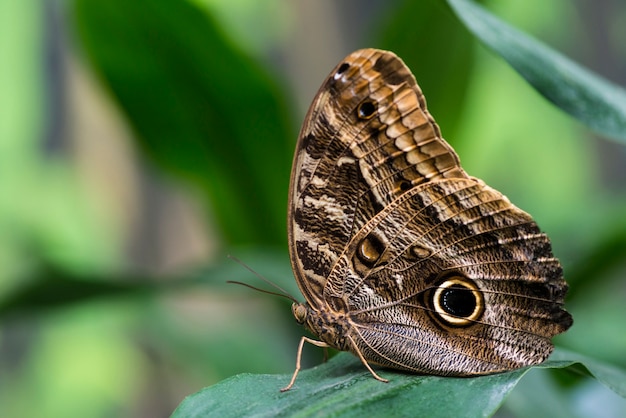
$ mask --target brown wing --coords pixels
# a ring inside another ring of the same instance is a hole
[[[446,178],[467,178],[466,174],[460,167],[457,155],[441,137],[438,127],[426,109],[425,100],[411,72],[394,53],[371,49],[364,49],[350,54],[331,72],[316,96],[303,124],[296,149],[291,180],[288,225],[292,265],[301,291],[312,306],[319,306],[326,281],[334,265],[350,240],[366,223],[403,193],[426,182]]]
[[[511,204],[504,196],[475,179],[443,179],[413,188],[386,207],[356,234],[338,260],[328,279],[324,297],[329,306],[347,313],[351,324],[350,335],[360,353],[369,361],[397,368],[427,373],[461,375],[480,374],[512,369],[542,362],[552,351],[551,337],[566,330],[572,323],[570,315],[561,308],[567,288],[559,262],[552,254],[549,241],[529,215]]]

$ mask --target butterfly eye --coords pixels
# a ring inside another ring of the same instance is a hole
[[[363,102],[358,106],[357,113],[359,118],[362,119],[370,119],[375,113],[377,108],[375,103],[372,101],[368,100]]]
[[[457,276],[448,279],[439,285],[433,296],[433,305],[437,314],[450,325],[457,326],[463,326],[470,325],[480,317],[484,310],[484,300],[482,294],[473,282],[466,278]]]
[[[308,311],[305,305],[303,304],[298,303],[294,303],[292,306],[292,312],[296,320],[299,324],[303,324],[306,320],[308,315]]]

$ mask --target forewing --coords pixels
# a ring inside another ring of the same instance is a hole
[[[425,100],[411,72],[397,56],[389,52],[371,49],[364,49],[350,54],[331,72],[316,96],[303,124],[296,149],[291,180],[288,224],[292,265],[299,285],[308,302],[318,307],[327,278],[349,241],[370,220],[402,194],[427,182],[445,178],[463,178],[468,177],[460,167],[457,155],[441,137],[438,127],[426,109]]]

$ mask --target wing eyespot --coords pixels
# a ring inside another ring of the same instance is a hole
[[[366,100],[359,105],[357,109],[357,114],[359,119],[366,120],[372,118],[376,114],[377,106],[375,102],[371,100]]]
[[[350,66],[349,64],[344,62],[344,63],[341,64],[335,73],[333,77],[335,80],[339,79],[342,75],[344,73],[348,70]]]
[[[366,266],[370,267],[374,266],[381,256],[384,250],[383,243],[374,235],[370,234],[362,240],[358,245],[356,254],[359,260]]]
[[[396,189],[400,192],[405,192],[411,189],[412,187],[412,183],[409,181],[404,179],[399,181],[396,184]]]
[[[428,257],[433,253],[430,249],[420,245],[416,244],[409,248],[408,254],[411,256],[411,259],[418,260],[423,259]]]
[[[438,285],[432,296],[432,304],[438,317],[446,323],[451,326],[461,327],[470,325],[480,318],[484,310],[484,297],[474,282],[463,276],[451,276]]]
[[[349,64],[344,62],[344,63],[341,64],[337,71],[337,74],[341,74],[345,72],[350,66]]]

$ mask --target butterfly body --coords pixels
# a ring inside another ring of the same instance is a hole
[[[314,100],[303,125],[296,150],[291,179],[288,224],[292,267],[306,303],[293,305],[294,316],[326,345],[354,353],[364,362],[420,373],[462,376],[499,372],[542,362],[552,350],[551,337],[569,328],[572,317],[561,308],[567,288],[559,261],[552,254],[550,243],[529,214],[514,206],[505,196],[462,170],[458,156],[442,136],[409,69],[395,54],[385,51],[366,49],[349,54],[329,75]]]

